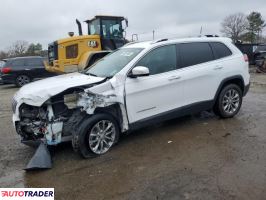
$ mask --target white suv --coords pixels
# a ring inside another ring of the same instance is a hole
[[[84,157],[106,153],[118,140],[120,133],[124,133],[149,124],[205,110],[213,109],[216,114],[223,118],[234,117],[238,112],[242,103],[242,98],[248,91],[250,77],[246,58],[232,43],[229,38],[186,38],[188,39],[162,40],[129,44],[107,56],[86,70],[80,73],[67,74],[38,81],[27,85],[21,88],[13,98],[13,120],[16,130],[25,144],[35,141],[42,141],[49,145],[55,145],[62,142],[72,140],[73,148],[79,152]]]

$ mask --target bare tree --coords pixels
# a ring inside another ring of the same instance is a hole
[[[225,36],[229,37],[235,42],[237,42],[240,38],[241,35],[246,32],[246,27],[247,29],[248,24],[246,16],[242,13],[235,13],[237,14],[233,14],[226,17],[221,24],[222,28],[221,31]]]
[[[23,56],[26,52],[28,48],[28,42],[22,40],[18,40],[20,41],[17,41],[14,43],[9,47],[9,51],[8,52],[10,57],[12,57]]]

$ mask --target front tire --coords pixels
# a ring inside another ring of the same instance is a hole
[[[238,85],[234,84],[228,84],[230,85],[226,85],[221,91],[217,99],[215,104],[214,109],[215,114],[216,114],[222,118],[231,118],[235,116],[239,111],[241,107],[242,103],[243,92],[242,91]]]
[[[95,114],[87,119],[83,121],[76,135],[73,136],[74,142],[73,146],[79,153],[82,157],[87,158],[95,157],[104,154],[110,150],[118,141],[120,133],[119,127],[115,119],[110,115],[103,113]]]

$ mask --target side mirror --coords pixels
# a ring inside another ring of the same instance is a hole
[[[145,76],[149,76],[149,69],[147,67],[141,66],[137,66],[133,68],[129,75],[130,78],[135,78]]]

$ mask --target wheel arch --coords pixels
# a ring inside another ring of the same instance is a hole
[[[236,76],[232,76],[224,79],[220,84],[217,91],[216,92],[214,99],[214,101],[215,103],[221,91],[226,85],[231,84],[235,84],[239,86],[240,87],[243,94],[244,96],[245,90],[245,86],[243,77],[240,75],[234,75]]]
[[[33,79],[33,75],[29,74],[31,73],[25,72],[20,72],[21,73],[17,73],[15,76],[15,78],[16,78],[20,76],[26,76],[30,78],[31,81]]]
[[[109,106],[103,107],[98,107],[95,109],[94,114],[103,113],[111,115],[117,122],[118,126],[122,133],[123,127],[123,114],[121,109],[119,103],[116,103]]]

